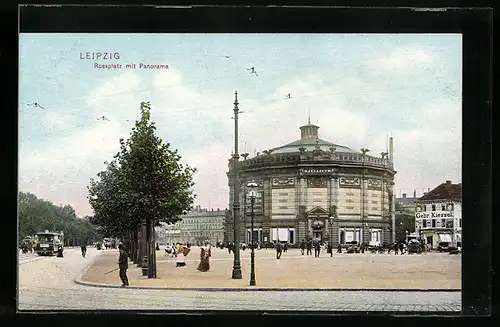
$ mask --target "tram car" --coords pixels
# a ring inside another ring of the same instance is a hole
[[[63,232],[49,232],[47,229],[45,232],[37,233],[37,239],[38,241],[35,249],[36,253],[40,256],[49,255],[47,256],[52,256],[55,254],[62,256],[64,245],[64,236]]]

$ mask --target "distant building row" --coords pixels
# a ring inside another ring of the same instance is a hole
[[[192,211],[182,217],[182,220],[172,225],[164,224],[160,227],[156,227],[156,231],[158,236],[158,243],[163,244],[169,244],[178,242],[189,243],[195,245],[201,245],[205,240],[209,240],[211,244],[215,244],[220,241],[224,241],[224,226],[228,210],[212,209],[202,209],[199,205]]]

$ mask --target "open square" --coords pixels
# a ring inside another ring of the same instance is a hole
[[[255,265],[257,288],[297,288],[382,289],[461,289],[461,256],[437,253],[414,255],[374,254],[369,253],[361,254],[334,254],[332,258],[325,250],[318,259],[311,255],[301,255],[299,249],[290,249],[282,255],[281,259],[277,261],[275,251],[270,249],[255,250]],[[229,254],[226,249],[212,249],[209,272],[197,272],[200,249],[193,246],[187,258],[185,267],[176,267],[175,258],[165,257],[164,251],[157,251],[157,279],[148,279],[135,264],[129,263],[128,276],[131,286],[163,287],[184,289],[189,288],[249,288],[250,258],[250,250],[241,251],[242,279],[238,280],[230,279],[233,263],[233,254]],[[92,266],[82,277],[82,281],[100,284],[121,285],[118,272],[105,273],[117,268],[118,251],[107,250],[101,252]]]

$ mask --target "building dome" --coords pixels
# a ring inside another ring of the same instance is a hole
[[[301,137],[300,139],[284,145],[270,149],[270,153],[271,152],[275,154],[284,153],[299,153],[301,150],[306,151],[321,150],[326,152],[331,151],[333,146],[335,152],[352,153],[360,153],[346,146],[339,145],[319,138],[318,131],[319,127],[313,124],[309,123],[300,127],[301,133]]]

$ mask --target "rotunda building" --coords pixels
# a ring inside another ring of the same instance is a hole
[[[297,247],[302,240],[317,239],[330,242],[335,246],[353,241],[380,244],[385,241],[392,242],[393,198],[393,188],[395,171],[393,165],[393,145],[391,137],[389,153],[383,152],[378,156],[371,156],[365,148],[358,151],[319,138],[319,126],[309,123],[300,127],[301,137],[296,141],[258,153],[253,158],[247,153],[241,154],[239,175],[240,185],[240,241],[249,243],[251,238],[250,219],[251,208],[246,186],[251,180],[259,184],[254,207],[254,239],[264,243],[277,241],[286,242]],[[233,209],[233,159],[230,158],[227,172],[229,189],[229,209]],[[228,241],[232,241],[234,233],[232,220],[233,216],[230,212],[227,216],[225,235]]]

